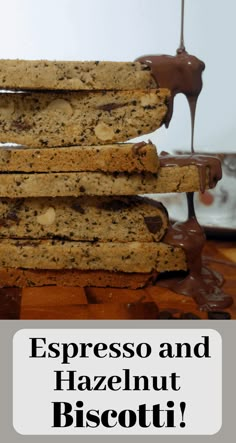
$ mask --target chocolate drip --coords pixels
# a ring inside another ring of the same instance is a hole
[[[190,192],[186,193],[187,198],[188,212],[188,220],[190,220],[192,219],[197,221],[195,212],[194,203],[194,194],[193,192]]]
[[[222,178],[222,174],[221,163],[217,157],[193,154],[173,156],[165,152],[161,152],[160,157],[160,163],[161,167],[179,166],[183,166],[194,165],[198,167],[200,184],[200,188],[201,192],[204,192],[206,186],[207,178],[208,176],[209,186],[210,188],[214,188],[217,182]]]
[[[184,222],[178,222],[171,226],[165,236],[163,241],[169,244],[182,247],[185,251],[189,273],[185,278],[171,279],[157,283],[162,286],[168,287],[175,292],[192,296],[200,307],[201,310],[209,310],[223,309],[230,306],[233,302],[232,298],[224,293],[221,288],[224,281],[221,275],[202,265],[202,253],[205,242],[205,236],[203,228],[199,224],[195,215],[194,202],[194,193],[187,193],[188,213],[188,219]],[[191,164],[195,164],[199,169],[200,187],[201,191],[205,190],[207,171],[209,175],[209,187],[214,187],[217,182],[222,177],[221,164],[218,158],[205,156],[200,156],[192,154],[188,155],[170,156],[167,152],[162,152],[160,158],[160,163],[162,167],[171,166],[182,166]]]
[[[161,167],[173,166],[196,165],[199,171],[200,188],[203,193],[208,179],[210,188],[214,187],[218,181],[222,176],[220,160],[214,157],[202,156],[194,155],[194,129],[197,100],[202,88],[202,73],[205,68],[205,64],[196,57],[187,53],[184,43],[184,0],[182,0],[180,45],[175,56],[165,55],[154,55],[141,57],[136,60],[149,66],[158,86],[170,89],[171,93],[167,115],[164,122],[167,128],[172,117],[174,98],[176,94],[182,93],[186,96],[189,106],[191,117],[191,155],[172,156],[167,153],[161,153],[160,160]],[[189,273],[185,278],[171,279],[159,281],[159,285],[170,287],[174,292],[192,296],[200,307],[200,309],[209,311],[226,308],[232,304],[232,298],[224,293],[221,289],[223,282],[223,278],[217,273],[203,266],[202,261],[202,253],[205,242],[205,234],[203,229],[199,224],[195,214],[193,193],[187,193],[188,213],[188,219],[183,223],[178,222],[171,226],[164,238],[164,242],[174,246],[181,246],[185,251]]]
[[[182,0],[181,11],[181,21],[180,44],[175,56],[165,55],[148,55],[140,57],[135,60],[148,65],[158,86],[162,88],[167,88],[171,91],[171,95],[169,101],[168,111],[164,121],[166,127],[168,127],[173,114],[174,96],[179,93],[183,93],[187,99],[189,105],[191,117],[191,152],[194,153],[194,125],[196,109],[198,97],[202,89],[202,73],[205,68],[204,62],[192,55],[188,54],[185,48],[184,41],[184,0]]]
[[[168,287],[175,292],[185,295],[189,295],[193,297],[202,310],[208,310],[223,309],[232,305],[232,298],[224,293],[221,288],[224,281],[221,275],[202,265],[202,252],[205,242],[205,236],[203,228],[198,223],[194,213],[193,197],[193,193],[188,193],[189,209],[189,217],[187,221],[182,223],[178,222],[172,225],[169,229],[163,241],[169,244],[182,247],[185,251],[189,272],[187,276],[183,278],[163,280],[158,282],[159,285]]]
[[[221,288],[224,281],[221,275],[202,265],[202,253],[205,242],[205,236],[203,228],[199,224],[195,215],[194,202],[194,193],[187,193],[188,213],[188,219],[184,223],[178,222],[170,227],[163,241],[169,244],[182,247],[185,251],[189,273],[185,278],[163,280],[158,282],[159,285],[167,287],[180,294],[192,296],[200,307],[201,310],[207,310],[207,311],[227,308],[233,303],[232,298],[224,293]],[[199,171],[200,185],[200,190],[204,193],[206,182],[208,172],[209,187],[214,187],[217,182],[222,177],[221,164],[218,158],[206,156],[199,156],[195,154],[187,155],[172,156],[165,152],[160,155],[160,163],[162,167],[173,166],[182,166],[192,164],[196,165]],[[194,127],[194,116],[192,120]]]
[[[181,2],[181,25],[180,40],[180,44],[178,49],[176,53],[185,51],[184,38],[184,5],[185,1],[183,0]]]
[[[171,96],[169,100],[168,112],[164,122],[166,127],[168,127],[173,113],[173,104],[175,95],[182,92],[187,98],[192,115],[195,112],[197,100],[202,88],[202,73],[205,68],[205,64],[196,57],[187,53],[184,48],[178,48],[176,56],[166,55],[149,55],[140,57],[136,60],[149,66],[152,74],[158,86],[162,88],[168,88],[171,92]]]

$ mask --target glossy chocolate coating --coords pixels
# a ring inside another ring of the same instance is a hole
[[[184,12],[184,2],[182,2],[181,23],[181,34],[180,45],[176,52],[176,55],[150,55],[139,57],[136,61],[143,63],[149,67],[158,87],[170,89],[171,94],[168,106],[168,111],[164,123],[167,128],[173,115],[174,97],[180,93],[184,94],[188,102],[191,116],[191,155],[183,155],[173,156],[163,152],[160,156],[160,164],[162,167],[169,166],[176,166],[195,165],[198,167],[201,192],[204,192],[207,180],[210,188],[213,188],[222,177],[221,164],[218,158],[213,157],[196,155],[194,152],[194,130],[197,101],[202,88],[202,74],[205,68],[205,64],[201,60],[187,52],[185,48],[183,34]],[[170,227],[164,238],[164,242],[176,246],[181,246],[185,251],[189,272],[188,276],[184,278],[170,279],[157,283],[169,288],[178,293],[192,296],[202,310],[211,310],[222,309],[232,304],[232,298],[224,293],[221,288],[223,281],[220,275],[202,265],[202,253],[205,242],[205,236],[204,231],[197,221],[194,208],[193,193],[187,193],[188,213],[188,219],[184,222],[179,222]]]
[[[150,67],[152,75],[154,77],[158,87],[167,88],[171,91],[171,96],[169,102],[168,111],[164,123],[168,128],[173,112],[174,97],[179,93],[183,93],[186,97],[193,114],[195,110],[198,97],[202,89],[202,73],[205,68],[205,64],[195,56],[189,54],[184,50],[177,50],[177,54],[175,56],[167,55],[149,55],[140,57],[136,60]]]

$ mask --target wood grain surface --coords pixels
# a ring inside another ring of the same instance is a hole
[[[234,303],[231,307],[221,312],[210,314],[200,311],[194,300],[190,297],[179,295],[165,288],[154,286],[136,290],[131,290],[111,288],[99,288],[53,287],[14,289],[13,293],[7,288],[0,290],[0,318],[37,319],[160,319],[204,319],[213,318],[222,319],[226,318],[236,319],[236,240],[225,241],[207,240],[203,256],[207,265],[221,273],[225,278],[224,292],[233,297]]]

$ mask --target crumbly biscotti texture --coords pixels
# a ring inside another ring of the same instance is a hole
[[[159,161],[155,145],[151,143],[139,142],[141,143],[131,143],[106,145],[67,147],[37,149],[21,147],[4,147],[0,148],[0,172],[6,172],[73,172],[85,171],[124,172],[139,172],[146,171],[156,173],[159,167]]]
[[[51,238],[86,241],[115,241],[119,242],[140,241],[161,241],[169,225],[167,212],[162,204],[150,199],[142,197],[84,197],[74,198],[42,198],[20,199],[0,199],[0,238],[25,238],[36,239]]]
[[[89,242],[64,241],[52,240],[22,240],[4,239],[0,241],[0,268],[7,268],[11,267],[16,268],[39,269],[69,269],[92,270],[101,270],[125,272],[132,273],[137,272],[148,273],[154,271],[160,272],[178,270],[186,270],[187,267],[185,254],[182,248],[172,246],[159,242],[130,242],[126,243],[112,242],[97,242],[93,243]]]
[[[199,172],[197,166],[193,165],[188,166],[164,167],[160,168],[158,174],[146,173],[112,173],[94,172],[62,173],[38,173],[33,174],[9,173],[4,173],[0,174],[0,197],[16,198],[35,197],[77,196],[84,195],[133,195],[154,193],[187,192],[194,192],[200,190]],[[208,178],[207,178],[206,189],[208,186]]]
[[[157,87],[155,81],[151,74],[149,66],[136,62],[84,61],[59,61],[37,60],[16,60],[2,59],[0,62],[0,89],[24,90],[31,89],[68,90],[117,90],[148,89]]]
[[[91,145],[124,142],[132,138],[152,132],[161,126],[167,111],[167,103],[170,91],[166,89],[157,89],[153,90],[117,91],[99,91],[56,93],[45,92],[37,93],[0,93],[0,143],[15,143],[32,147]]]
[[[137,289],[150,285],[154,283],[158,275],[156,272],[148,273],[131,273],[102,271],[83,271],[74,269],[54,270],[39,270],[25,269],[3,268],[0,271],[0,287],[25,287],[60,286],[97,287],[105,287]]]

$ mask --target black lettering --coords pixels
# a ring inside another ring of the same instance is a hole
[[[128,369],[123,369],[125,377],[125,379],[124,390],[130,390],[130,370]]]
[[[95,428],[99,426],[100,425],[99,410],[92,410],[92,409],[87,412],[86,417],[87,421],[86,422],[86,427]],[[89,423],[89,421],[96,424],[93,426],[92,427]],[[93,414],[96,413],[97,415]]]
[[[89,355],[87,355],[87,348],[92,348],[93,346],[93,344],[91,343],[82,343],[80,344],[81,346],[81,353],[80,357],[83,358],[89,358]]]
[[[79,383],[78,382],[77,388],[78,390],[83,391],[87,390],[90,391],[92,390],[90,377],[88,376],[86,376],[82,375],[84,376],[80,376],[79,375],[78,380],[83,382]]]
[[[161,413],[165,411],[164,410],[160,408],[160,404],[155,404],[157,405],[153,405],[153,426],[159,428],[163,427],[165,426],[165,422],[161,421]]]
[[[170,373],[172,374],[168,377],[171,379],[171,389],[175,391],[179,391],[180,390],[180,386],[177,387],[177,379],[180,379],[180,375],[179,377],[176,373]]]
[[[59,343],[49,343],[48,350],[49,348],[50,353],[48,353],[48,357],[51,358],[56,358],[60,356],[60,350],[58,349],[60,345]]]
[[[167,357],[171,358],[175,357],[172,352],[172,347],[170,343],[161,343],[160,346],[163,350],[159,352],[159,356],[162,358],[166,358]]]
[[[146,405],[147,404],[140,404],[138,410],[139,421],[139,425],[144,428],[150,427],[151,423],[151,421],[150,420],[148,424],[147,421],[147,412],[150,412],[150,410],[147,410]]]
[[[114,384],[118,383],[119,385],[122,381],[122,378],[119,376],[112,376],[108,378],[107,385],[110,390],[117,391],[121,389],[121,386],[119,386],[116,388],[114,388]]]
[[[125,358],[131,358],[133,357],[135,353],[133,349],[132,348],[134,347],[134,343],[124,343],[123,350],[123,352],[122,357]]]
[[[166,376],[152,376],[153,382],[153,389],[157,391],[162,391],[160,390],[166,391],[167,389],[167,383]]]
[[[46,338],[29,338],[30,341],[31,339],[31,356],[30,354],[29,358],[44,358],[46,357],[46,353],[44,350],[43,354],[39,355],[38,356],[37,350],[39,349],[43,349],[43,346],[39,346],[38,343],[39,339],[40,340],[45,344],[46,344]]]
[[[137,345],[136,351],[137,355],[141,358],[146,358],[150,356],[152,351],[152,350],[151,346],[147,343],[141,343]],[[143,352],[142,349],[142,348],[144,348]]]
[[[210,357],[209,348],[209,336],[203,336],[201,337],[205,340],[204,341],[203,343],[199,343],[195,345],[194,349],[194,353],[197,358],[204,358],[202,357],[208,358],[212,358]],[[201,355],[200,353],[200,348],[203,348],[202,351]]]
[[[170,409],[165,411],[167,412],[166,424],[166,427],[170,428],[171,427],[175,427],[174,422],[174,415],[175,411]],[[173,408],[174,406],[174,402],[172,401],[168,401],[167,404],[168,408]]]
[[[103,358],[107,356],[107,353],[103,354],[105,355],[101,355],[99,354],[103,351],[105,351],[109,348],[108,347],[105,343],[96,343],[94,347],[94,355],[98,358]]]
[[[68,386],[66,390],[73,391],[71,390],[76,390],[74,383],[74,376],[76,372],[77,371],[54,371],[56,378],[55,382],[56,381],[54,390],[58,391],[62,391],[66,389],[63,386],[62,388],[62,383],[64,382],[68,384]],[[62,374],[65,372],[69,373],[68,374],[68,378],[62,378]]]
[[[112,343],[110,344],[110,348],[109,357],[112,358],[118,358],[122,355],[121,354],[120,348],[119,350],[121,344],[119,343]],[[112,354],[114,351],[114,355]]]
[[[84,407],[82,406],[84,405],[82,401],[77,401],[76,403],[76,407],[79,408],[75,411],[76,413],[76,422],[75,427],[84,427],[84,416],[83,409],[79,409]]]
[[[150,390],[149,387],[149,381],[148,377],[144,375],[140,376],[133,375],[134,381],[134,389],[135,391],[144,390]],[[140,387],[141,382],[142,380],[142,386]]]
[[[98,392],[98,390],[102,391],[106,390],[106,385],[101,389],[100,389],[104,382],[105,382],[106,378],[106,376],[94,376],[94,381],[97,381],[97,385],[96,382],[93,388],[93,390],[97,390]]]
[[[183,343],[175,343],[175,354],[170,343],[161,343],[160,345],[161,351],[159,351],[159,356],[162,358],[193,358],[194,354],[197,358],[211,358],[209,348],[209,336],[202,336],[203,340],[203,342],[198,343],[194,346],[187,342]]]
[[[72,412],[72,407],[70,403],[64,402],[52,402],[53,406],[53,426],[51,427],[68,427],[72,425],[73,423],[73,419],[72,415],[70,415],[71,410]],[[64,418],[64,424],[62,424],[62,418]]]
[[[188,343],[176,343],[176,353],[175,357],[180,358],[192,358],[191,351],[191,345]],[[184,350],[185,348],[185,352],[184,354]]]
[[[78,346],[74,343],[62,343],[62,353],[63,357],[62,360],[62,364],[69,364],[69,359],[76,357],[78,354]],[[70,351],[71,348],[71,353]]]
[[[128,428],[133,427],[136,423],[136,414],[133,410],[127,409],[128,410],[123,410],[119,413],[118,420],[119,424],[123,427]]]
[[[116,426],[117,425],[117,421],[112,425],[111,423],[110,425],[109,415],[109,413],[112,418],[116,418],[117,416],[117,412],[114,410],[105,410],[101,415],[101,422],[104,427],[108,428],[112,428]]]

